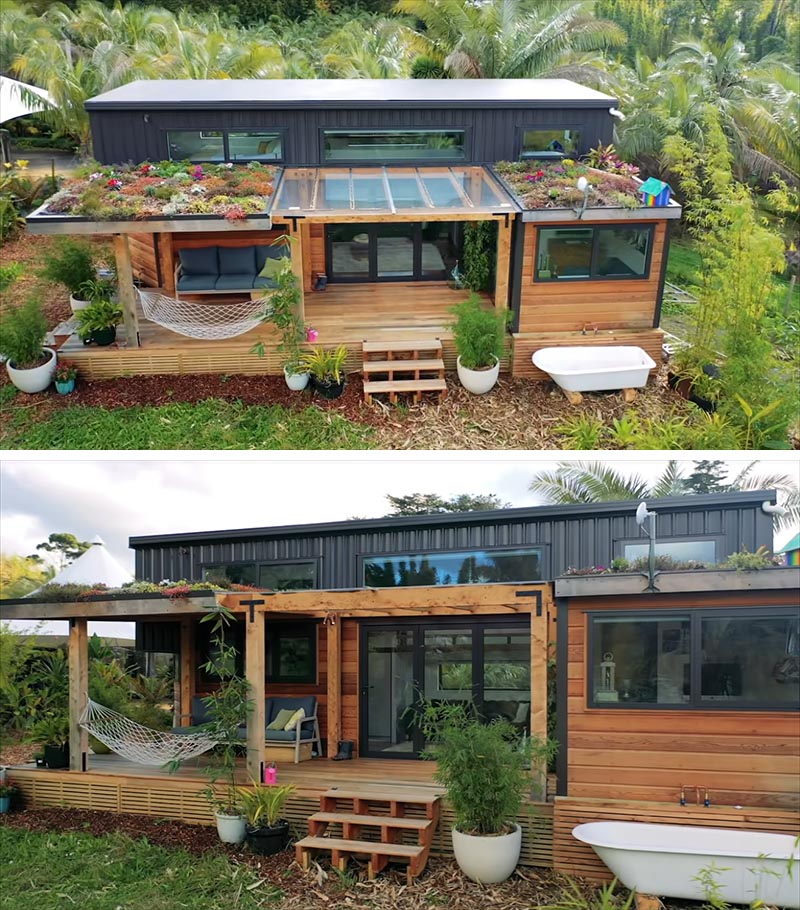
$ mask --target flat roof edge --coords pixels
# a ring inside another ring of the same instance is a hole
[[[477,109],[526,109],[547,108],[572,109],[607,109],[617,106],[617,100],[609,95],[608,99],[572,99],[568,100],[548,99],[513,100],[445,100],[350,100],[280,101],[207,99],[202,101],[173,99],[165,100],[117,101],[87,100],[83,106],[88,112],[119,110],[138,111],[157,109],[172,110],[213,110],[217,109],[248,110],[368,109],[450,109],[454,108]]]

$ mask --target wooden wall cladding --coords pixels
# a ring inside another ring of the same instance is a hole
[[[536,351],[546,347],[627,345],[643,348],[658,366],[661,362],[663,337],[663,330],[650,328],[636,331],[619,330],[595,335],[591,333],[584,336],[579,332],[540,332],[534,335],[527,335],[519,333],[513,335],[512,372],[514,376],[543,381],[551,378],[548,374],[538,369],[532,362],[531,357]]]
[[[133,275],[146,287],[160,287],[160,274],[158,256],[156,245],[156,235],[149,233],[127,234],[130,251]]]
[[[359,741],[359,623],[355,620],[344,620],[342,630],[342,655],[341,659],[342,671],[342,739],[353,741],[355,745],[354,754],[358,756]]]
[[[641,330],[653,327],[656,312],[661,273],[662,259],[665,251],[666,221],[655,223],[653,247],[649,275],[647,279],[533,282],[537,228],[576,228],[576,222],[539,224],[525,222],[520,305],[519,333],[581,331],[585,325],[601,330],[618,329]],[[592,222],[590,226],[598,226],[606,222]],[[621,222],[607,222],[618,227]]]
[[[572,601],[569,608],[568,709],[568,797],[658,801],[678,807],[680,786],[708,788],[712,806],[754,806],[796,811],[800,808],[800,718],[793,711],[633,710],[587,708],[587,610],[642,611],[642,598],[628,597],[602,606],[590,598]],[[661,594],[647,602],[650,609],[730,608],[757,605],[787,606],[797,604],[794,591],[704,595],[700,605],[695,597]]]
[[[619,821],[759,831],[796,836],[800,827],[800,815],[796,812],[751,808],[744,809],[666,805],[658,803],[579,799],[558,797],[555,802],[553,834],[554,868],[561,873],[601,881],[611,880],[613,876],[591,847],[575,839],[571,833],[574,827],[580,824],[598,821]]]

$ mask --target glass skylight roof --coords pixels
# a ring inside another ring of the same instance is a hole
[[[286,168],[271,209],[271,215],[327,215],[362,214],[372,216],[384,214],[409,214],[416,215],[514,212],[517,207],[501,186],[484,168],[476,166],[452,167]]]

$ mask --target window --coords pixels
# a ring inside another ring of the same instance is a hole
[[[705,564],[715,564],[717,560],[717,544],[715,540],[706,540],[699,539],[693,540],[662,542],[657,542],[655,547],[656,555],[661,556],[667,556],[679,562],[687,562],[692,561]],[[623,557],[630,562],[642,558],[647,558],[649,554],[649,543],[624,543],[623,548]]]
[[[203,580],[223,579],[233,583],[250,585],[276,591],[307,590],[317,587],[317,570],[316,561],[296,561],[298,562],[239,563],[208,565],[203,568]]]
[[[279,161],[283,156],[283,146],[282,133],[278,131],[237,131],[201,130],[199,131],[168,131],[166,135],[168,158],[175,161],[188,160],[200,162]]]
[[[323,135],[323,160],[327,162],[336,161],[367,161],[371,162],[465,160],[465,132],[461,130],[442,131],[436,130],[324,130]]]
[[[196,633],[196,656],[197,678],[200,685],[219,681],[219,673],[205,666],[208,662],[219,663],[220,655],[219,650],[213,642],[212,626],[211,622],[199,622],[195,625]],[[245,631],[243,622],[238,621],[226,627],[223,633],[224,641],[236,650],[235,660],[225,666],[226,676],[233,672],[240,674],[244,674],[244,649]]]
[[[540,580],[542,576],[541,567],[542,552],[540,548],[525,549],[460,551],[456,552],[427,553],[391,556],[364,557],[364,584],[371,587],[415,586],[500,583],[510,583]]]
[[[294,623],[268,623],[266,627],[266,682],[281,683],[316,684],[317,642],[317,626],[314,621]]]
[[[577,154],[579,149],[580,141],[580,132],[572,129],[563,129],[545,130],[538,129],[534,130],[524,130],[522,134],[520,157],[524,159],[531,158],[560,158]]]
[[[536,281],[562,280],[645,278],[649,273],[653,225],[636,225],[622,227],[612,226],[571,228],[539,228],[535,276]]]
[[[796,611],[778,610],[694,611],[690,614],[607,615],[590,617],[590,644],[589,702],[592,707],[624,707],[659,706],[710,709],[722,708],[763,709],[796,708],[800,699],[800,623]]]

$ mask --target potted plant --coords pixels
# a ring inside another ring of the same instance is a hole
[[[239,788],[239,801],[247,820],[246,833],[246,842],[253,852],[263,855],[274,855],[287,847],[289,840],[289,821],[280,818],[286,802],[294,793],[296,788],[292,785],[265,785],[252,780],[252,786]]]
[[[78,368],[72,363],[65,361],[59,361],[54,376],[56,389],[58,393],[64,395],[69,394],[74,391],[75,383],[78,373]]]
[[[434,705],[429,703],[423,706],[422,729],[430,746],[422,755],[437,762],[436,781],[445,786],[454,814],[452,833],[454,854],[461,869],[469,878],[482,883],[501,883],[512,874],[517,864],[521,848],[521,829],[515,820],[525,799],[534,797],[531,769],[543,768],[555,750],[555,744],[535,737],[521,740],[518,732],[509,720],[497,719],[485,724],[471,707],[453,703]]]
[[[204,699],[212,720],[204,726],[213,734],[218,744],[211,754],[206,770],[210,782],[204,792],[214,811],[219,837],[224,843],[239,844],[244,841],[246,833],[246,819],[243,813],[236,778],[237,757],[243,747],[243,735],[248,713],[252,708],[247,680],[236,671],[237,652],[226,632],[236,617],[228,610],[218,604],[200,622],[212,622],[211,639],[211,656],[204,666],[205,672],[218,676],[219,684],[216,690]]]
[[[27,393],[34,393],[42,391],[50,385],[56,368],[56,352],[44,345],[47,332],[47,323],[38,299],[32,298],[21,306],[6,310],[0,322],[0,352],[6,359],[6,369],[11,382],[20,390]]]
[[[344,368],[347,357],[347,349],[343,344],[334,349],[317,346],[304,353],[301,360],[303,367],[310,375],[312,387],[327,399],[334,399],[339,397],[343,392],[345,384]]]
[[[456,318],[452,326],[454,342],[458,354],[457,369],[460,382],[472,394],[485,394],[496,384],[499,375],[500,359],[505,353],[507,341],[506,328],[508,317],[507,312],[485,307],[482,298],[474,292],[468,299],[450,309]]]
[[[86,308],[90,301],[82,296],[82,288],[88,282],[95,280],[96,274],[92,250],[89,243],[68,238],[60,238],[54,250],[50,253],[45,266],[40,275],[48,281],[64,285],[70,293],[70,305],[73,313]]]
[[[287,257],[275,277],[277,287],[270,295],[266,320],[272,322],[281,334],[281,340],[277,349],[285,355],[283,370],[286,383],[289,388],[296,391],[304,390],[310,380],[302,359],[302,346],[305,340],[305,326],[298,316],[301,298],[301,294],[297,279],[291,268],[291,261]],[[259,341],[252,350],[259,356],[264,356],[264,345]]]
[[[9,812],[11,807],[12,802],[16,797],[19,789],[12,783],[10,779],[6,779],[4,782],[0,782],[0,814],[4,814]]]
[[[85,344],[94,343],[100,346],[106,346],[112,344],[116,337],[116,326],[122,322],[123,316],[122,306],[113,300],[114,290],[113,282],[107,279],[93,279],[82,284],[81,291],[89,301],[88,306],[78,312],[76,316],[79,323],[78,334]]]
[[[70,731],[69,720],[65,714],[55,714],[43,718],[34,725],[29,738],[42,747],[44,760],[47,767],[53,769],[68,768],[70,759],[69,741]]]

